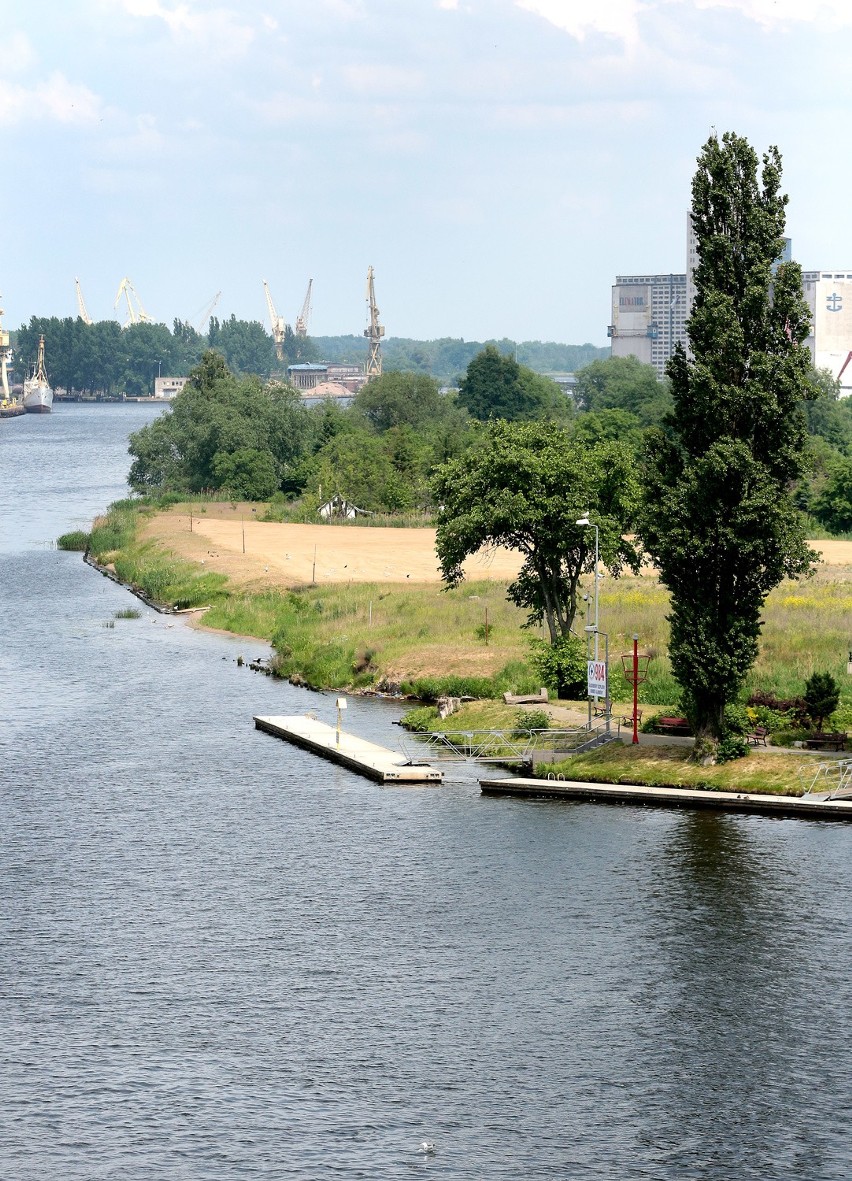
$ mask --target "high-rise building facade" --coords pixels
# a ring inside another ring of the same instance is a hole
[[[608,329],[612,356],[633,356],[655,367],[659,376],[664,376],[666,362],[679,342],[688,350],[686,323],[695,295],[693,276],[698,259],[691,215],[687,212],[686,273],[682,275],[618,275],[612,290],[612,316]],[[803,294],[811,314],[811,333],[806,341],[816,368],[828,370],[840,383],[841,396],[852,395],[852,269],[803,271]],[[777,265],[792,259],[791,239],[787,238]]]
[[[612,313],[608,330],[612,356],[635,356],[645,363],[652,364],[660,377],[664,376],[666,364],[677,342],[686,345],[685,323],[687,314],[687,275],[667,274],[618,276],[612,290]]]

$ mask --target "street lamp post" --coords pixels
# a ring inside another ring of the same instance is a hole
[[[576,524],[581,526],[592,527],[595,531],[595,560],[594,565],[595,615],[594,620],[595,642],[595,658],[597,661],[598,655],[598,641],[597,636],[599,625],[599,612],[598,608],[599,596],[599,573],[598,569],[599,563],[599,526],[591,522],[587,515],[577,520]]]
[[[588,514],[576,521],[576,525],[594,528],[595,532],[594,592],[595,607],[594,622],[594,658],[597,663],[599,656],[599,574],[598,570],[599,562],[599,526],[590,521]],[[591,705],[590,707],[589,725],[591,726]],[[592,629],[586,628],[587,633]]]

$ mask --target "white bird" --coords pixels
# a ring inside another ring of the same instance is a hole
[[[435,1155],[435,1146],[433,1142],[425,1140],[420,1143],[420,1151],[426,1155]]]

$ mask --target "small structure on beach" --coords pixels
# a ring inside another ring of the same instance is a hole
[[[339,493],[335,493],[331,498],[319,507],[318,513],[324,520],[337,519],[353,519],[360,515],[374,515],[371,511],[360,508],[353,503],[347,500]]]

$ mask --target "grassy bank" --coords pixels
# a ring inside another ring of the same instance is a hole
[[[204,606],[217,602],[226,595],[227,579],[222,575],[204,571],[197,564],[183,560],[151,543],[140,543],[137,539],[139,524],[147,516],[159,510],[158,502],[128,500],[117,502],[102,516],[95,519],[85,547],[81,547],[79,534],[65,535],[58,542],[63,548],[86,549],[100,564],[112,567],[121,580],[147,598],[159,603],[181,609]]]
[[[120,501],[95,522],[85,543],[101,563],[113,565],[119,577],[150,598],[177,607],[210,606],[204,622],[210,626],[273,641],[278,653],[278,671],[316,687],[391,687],[431,700],[444,691],[459,696],[499,696],[505,691],[530,692],[541,683],[529,663],[528,631],[521,629],[526,614],[505,601],[505,583],[494,581],[469,582],[448,593],[435,584],[381,583],[328,583],[296,589],[232,587],[225,575],[208,572],[197,562],[183,560],[156,543],[139,541],[139,524],[166,502]],[[813,671],[830,671],[840,683],[843,696],[840,717],[852,717],[852,680],[846,673],[852,594],[852,567],[825,566],[809,581],[782,584],[768,598],[760,653],[747,687],[796,697]],[[680,695],[668,658],[668,593],[654,576],[602,579],[599,612],[602,627],[610,636],[611,695],[616,702],[630,702],[631,690],[623,675],[620,656],[630,652],[634,632],[640,636],[640,650],[652,653],[648,679],[640,688],[640,704],[674,709]],[[80,534],[67,537],[69,548],[85,547]],[[488,644],[484,634],[486,611],[489,624]]]
[[[815,760],[804,755],[750,752],[749,757],[721,765],[704,767],[689,762],[690,749],[678,747],[634,747],[615,742],[586,753],[573,756],[546,769],[574,781],[662,787],[683,787],[716,791],[739,791],[774,794],[799,795],[803,793],[799,770],[816,770]]]

